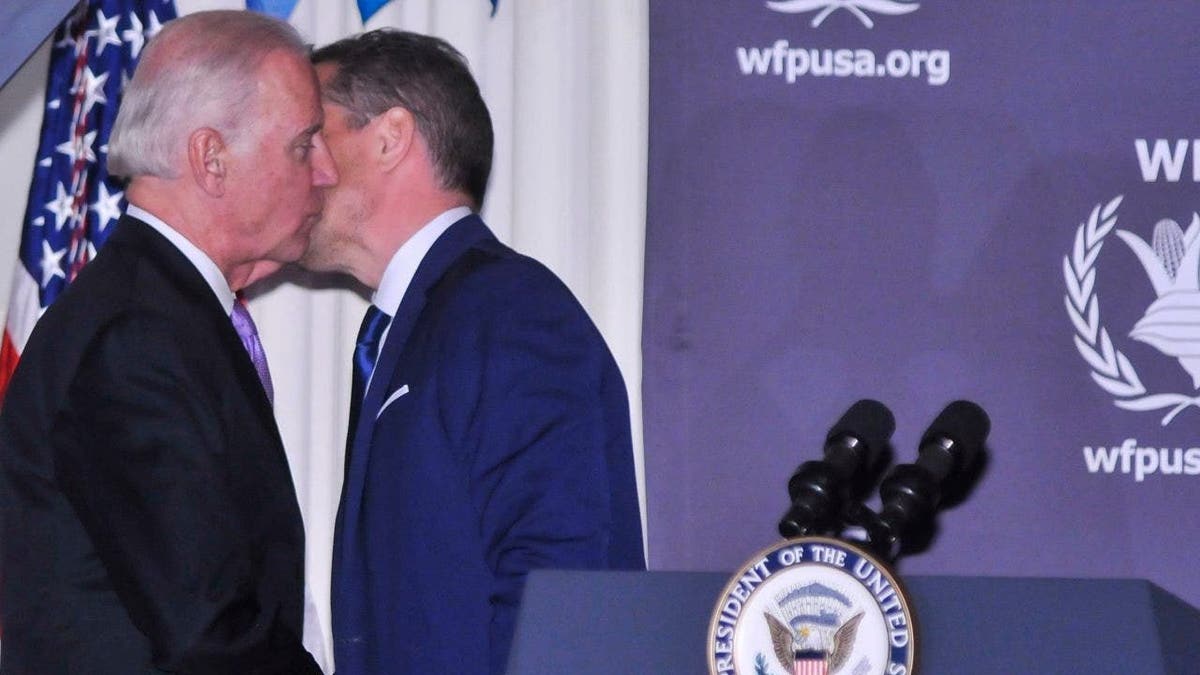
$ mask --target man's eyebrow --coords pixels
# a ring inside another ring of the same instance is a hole
[[[323,126],[323,122],[318,122],[300,132],[295,138],[295,140],[305,140],[309,139],[320,131]]]

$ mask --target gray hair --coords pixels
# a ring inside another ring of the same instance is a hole
[[[111,174],[133,178],[142,175],[176,178],[190,132],[205,126],[216,129],[229,143],[254,122],[249,114],[256,99],[256,74],[267,55],[276,50],[287,50],[307,59],[308,47],[295,29],[283,21],[251,11],[221,10],[195,13],[169,22],[144,50],[132,81],[127,85],[109,140],[108,169]]]

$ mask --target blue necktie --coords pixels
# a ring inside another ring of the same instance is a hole
[[[375,366],[380,346],[380,340],[384,331],[392,318],[372,304],[368,309],[361,324],[354,352],[352,368],[352,387],[346,443],[346,470],[349,471],[350,457],[360,412],[365,394],[365,389]]]
[[[377,359],[380,346],[380,338],[391,320],[390,316],[372,304],[368,309],[363,320],[357,337],[353,360],[352,405],[361,404],[365,391],[366,385],[369,380]]]
[[[362,407],[362,400],[366,394],[367,382],[371,380],[371,374],[379,354],[379,340],[392,318],[377,306],[371,305],[367,310],[367,315],[363,317],[358,339],[354,341],[354,374],[350,384],[350,424],[346,434],[346,456],[349,456],[350,448],[354,443],[354,431],[359,426],[359,411]]]

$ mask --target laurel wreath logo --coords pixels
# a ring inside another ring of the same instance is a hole
[[[800,13],[817,10],[821,10],[812,20],[811,24],[814,28],[819,27],[828,16],[839,9],[845,9],[858,18],[868,29],[873,28],[874,22],[865,11],[871,11],[886,15],[898,15],[910,13],[920,8],[918,3],[901,0],[768,0],[765,5],[772,10],[784,13]]]
[[[1067,292],[1064,299],[1068,315],[1075,329],[1074,343],[1079,353],[1089,365],[1091,378],[1114,398],[1114,404],[1123,409],[1135,411],[1170,410],[1160,422],[1165,427],[1180,413],[1190,407],[1200,408],[1200,397],[1192,397],[1182,394],[1148,394],[1132,364],[1122,352],[1114,347],[1108,332],[1100,322],[1099,299],[1095,289],[1097,260],[1105,239],[1115,226],[1117,219],[1116,212],[1124,196],[1120,194],[1106,204],[1094,206],[1088,220],[1077,228],[1072,251],[1062,259]]]

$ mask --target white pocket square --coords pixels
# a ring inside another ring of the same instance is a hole
[[[409,386],[405,384],[391,394],[381,406],[376,415],[376,420],[387,407],[403,396],[409,393]]]

